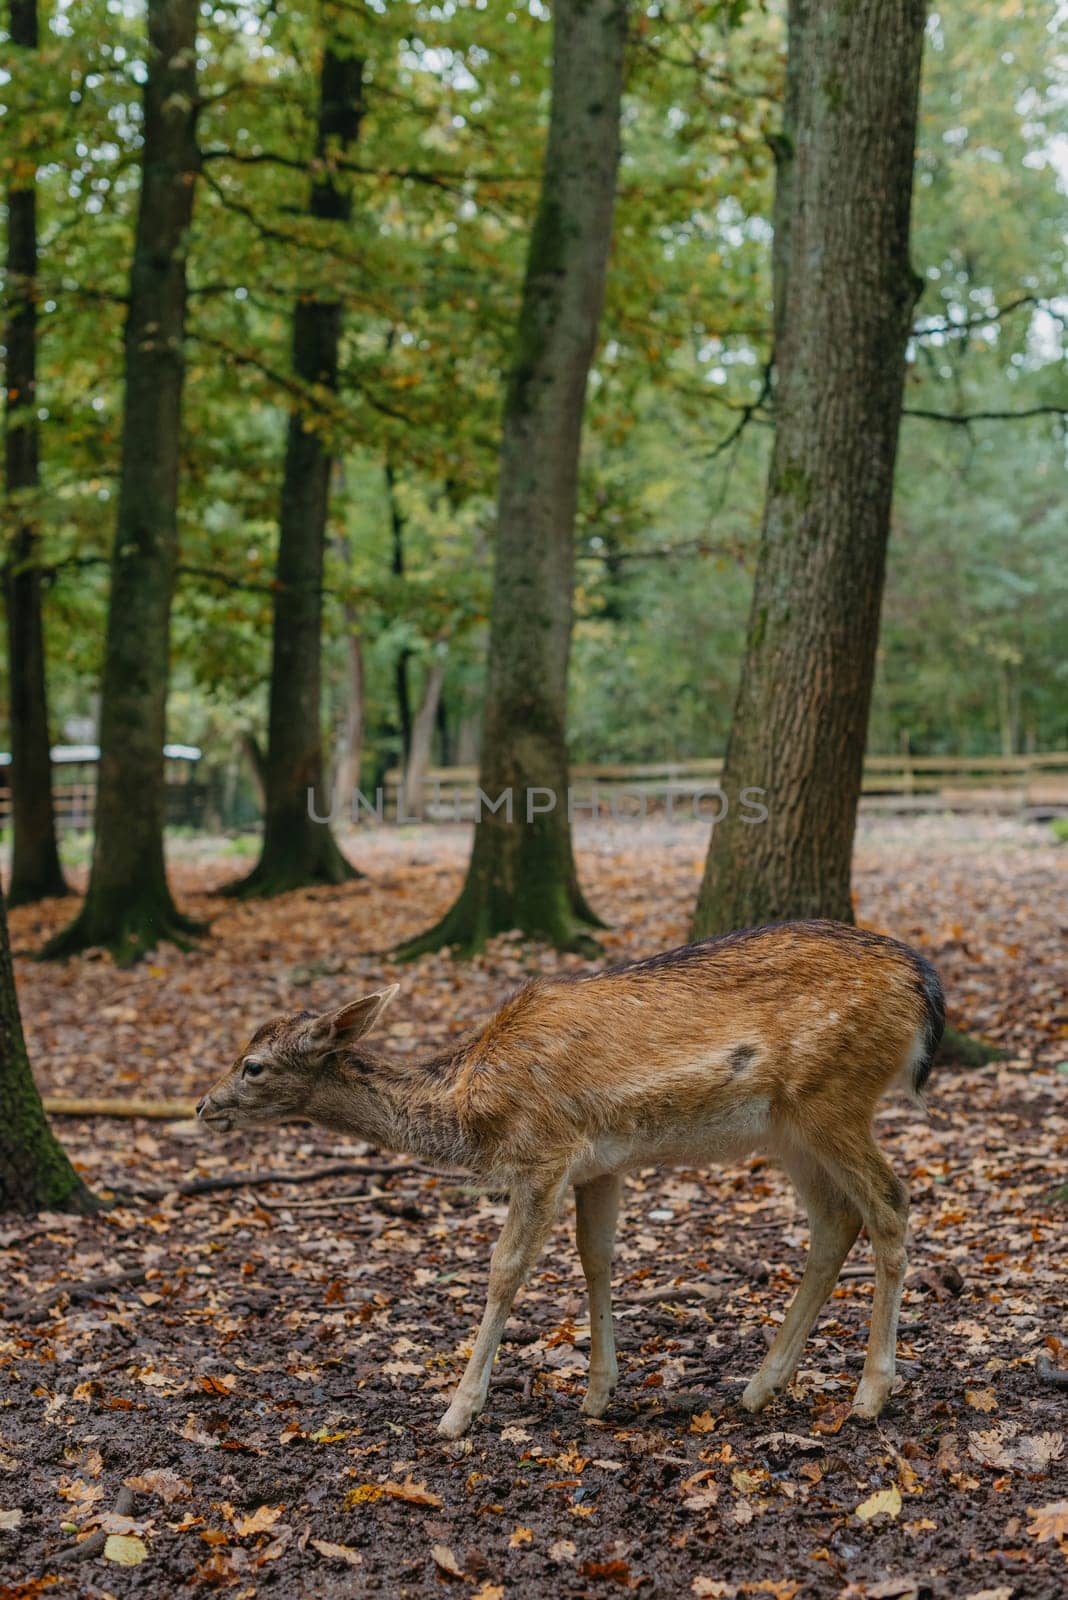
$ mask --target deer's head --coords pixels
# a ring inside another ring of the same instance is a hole
[[[273,1019],[256,1030],[227,1073],[220,1077],[197,1106],[198,1119],[223,1133],[250,1124],[275,1122],[306,1114],[332,1058],[349,1051],[372,1029],[400,986],[392,985],[319,1017],[305,1011]]]

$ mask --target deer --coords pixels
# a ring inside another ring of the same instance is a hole
[[[265,1022],[196,1108],[200,1121],[221,1132],[297,1118],[471,1175],[479,1187],[509,1195],[506,1220],[492,1252],[485,1309],[464,1373],[437,1428],[448,1439],[462,1436],[486,1404],[492,1366],[516,1296],[541,1254],[569,1189],[575,1190],[577,1248],[588,1292],[590,1351],[583,1413],[602,1417],[618,1382],[611,1299],[611,1268],[624,1174],[665,1164],[693,1169],[762,1154],[785,1171],[809,1217],[810,1245],[801,1281],[764,1360],[740,1396],[743,1407],[757,1413],[793,1379],[803,1348],[863,1225],[874,1253],[874,1291],[864,1366],[850,1409],[859,1420],[879,1417],[894,1383],[897,1325],[907,1261],[908,1190],[873,1140],[872,1117],[883,1094],[897,1085],[919,1105],[944,1026],[944,996],[938,976],[922,954],[890,937],[834,921],[783,922],[716,937],[605,970],[540,978],[524,987],[452,1047],[423,1059],[386,1053],[366,1041],[400,988],[395,983],[320,1015],[302,1011]]]

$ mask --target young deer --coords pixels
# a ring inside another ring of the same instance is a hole
[[[590,1296],[591,1346],[585,1413],[600,1416],[617,1383],[609,1278],[623,1172],[662,1163],[700,1166],[765,1151],[787,1171],[810,1218],[811,1244],[803,1279],[764,1361],[741,1397],[756,1412],[787,1382],[862,1224],[873,1243],[875,1282],[868,1350],[852,1411],[861,1418],[877,1418],[893,1384],[897,1319],[906,1263],[907,1191],[872,1140],[871,1123],[877,1100],[897,1081],[918,1100],[944,1027],[943,995],[937,975],[922,955],[891,939],[827,921],[773,925],[713,939],[597,974],[538,980],[507,1001],[485,1025],[446,1052],[420,1062],[387,1056],[363,1042],[398,989],[396,984],[318,1018],[306,1011],[266,1023],[197,1108],[201,1120],[223,1130],[299,1116],[384,1147],[466,1170],[510,1197],[507,1219],[492,1256],[487,1305],[466,1371],[439,1428],[447,1437],[460,1437],[485,1403],[492,1364],[517,1292],[539,1255],[569,1185],[575,1187],[578,1248]]]

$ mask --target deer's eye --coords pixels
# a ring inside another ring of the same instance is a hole
[[[244,1063],[242,1070],[242,1076],[246,1078],[257,1078],[261,1076],[265,1069],[265,1065],[262,1061],[254,1060],[249,1060]]]

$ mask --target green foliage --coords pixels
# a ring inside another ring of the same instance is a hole
[[[539,2],[498,11],[475,0],[339,8],[325,19],[365,61],[365,112],[357,152],[338,174],[353,185],[353,221],[343,226],[306,215],[323,16],[316,7],[215,7],[202,12],[203,163],[189,248],[191,290],[183,446],[181,569],[175,617],[171,737],[203,744],[220,767],[238,762],[241,733],[264,728],[276,519],[285,421],[291,407],[328,436],[345,465],[335,486],[327,583],[324,717],[339,727],[345,706],[345,631],[355,615],[364,644],[367,782],[399,756],[395,663],[405,651],[416,702],[429,649],[447,640],[446,724],[455,755],[480,707],[502,373],[511,345],[547,108],[549,24]],[[590,387],[581,493],[571,733],[579,759],[686,757],[722,751],[744,637],[767,458],[772,136],[778,126],[783,42],[779,7],[687,1],[635,11],[615,240],[601,346]],[[4,181],[36,169],[40,196],[42,525],[53,716],[91,718],[101,655],[119,447],[123,305],[137,192],[144,17],[102,0],[43,7],[40,61],[25,64],[3,48]],[[1063,114],[1065,71],[1053,7],[951,0],[930,18],[915,202],[914,260],[925,281],[906,392],[909,411],[959,414],[1063,406]],[[1059,619],[1067,596],[1058,513],[1066,491],[1063,421],[1054,414],[957,426],[911,415],[904,428],[872,736],[875,749],[992,749],[1068,741]],[[347,327],[339,397],[293,379],[288,346],[293,299],[310,291],[344,301]],[[393,510],[403,516],[404,575],[394,574]],[[384,474],[389,460],[398,483],[392,508]]]

